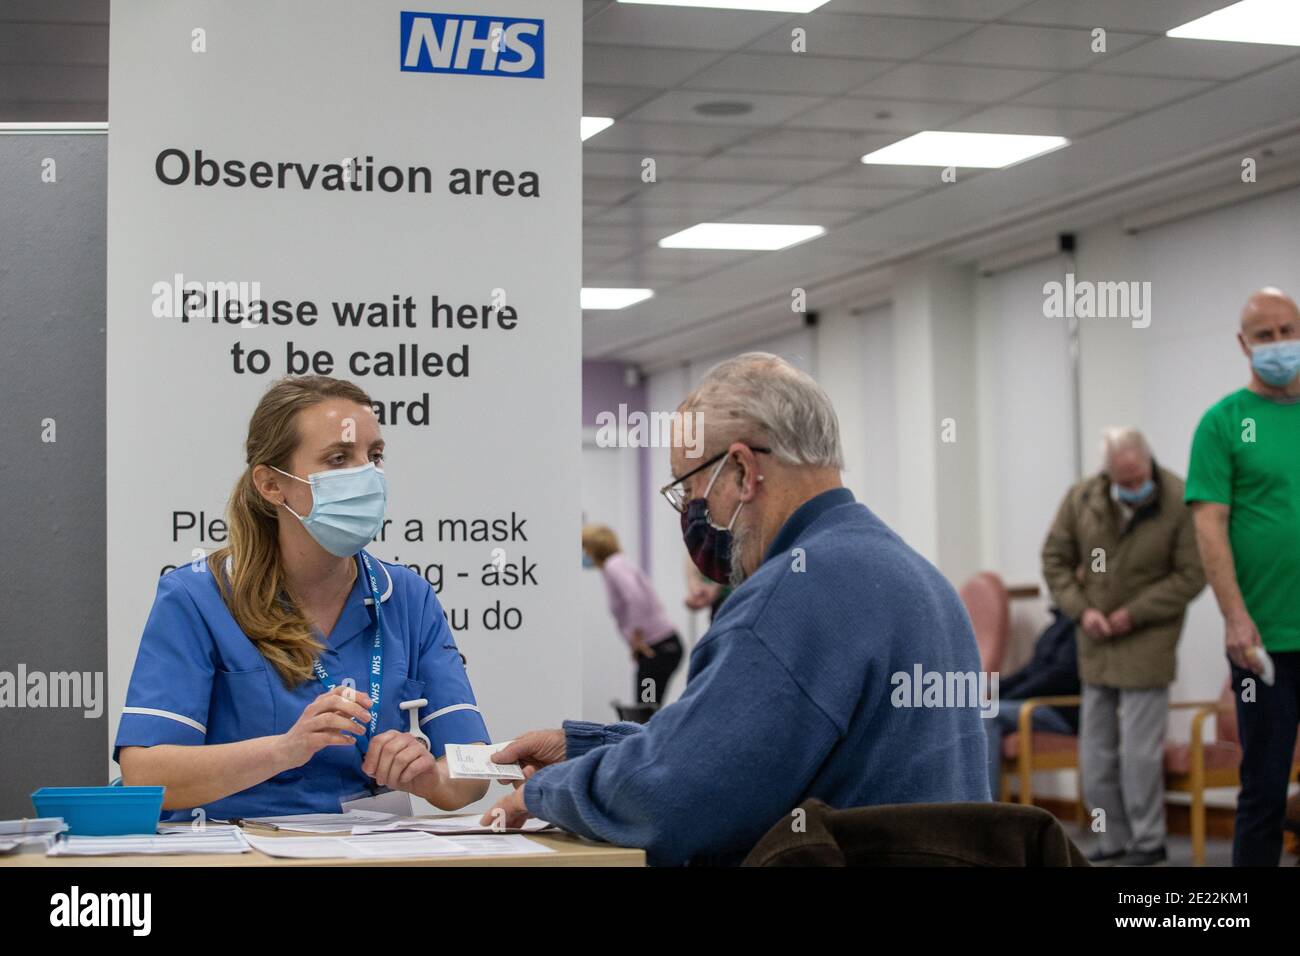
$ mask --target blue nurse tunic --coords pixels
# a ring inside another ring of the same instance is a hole
[[[122,747],[167,744],[190,745],[227,743],[288,732],[304,710],[325,688],[314,677],[290,690],[240,629],[220,595],[215,578],[204,566],[183,565],[160,578],[156,597],[141,640],[115,743],[115,762]],[[409,729],[409,718],[399,703],[421,697],[429,701],[418,716],[435,756],[443,756],[446,744],[490,741],[451,631],[432,587],[408,568],[370,558],[381,594],[377,609],[359,554],[357,579],[319,659],[332,680],[339,683],[350,676],[361,691],[368,689],[377,613],[383,616],[383,675],[378,732]],[[359,746],[325,746],[304,765],[203,807],[208,818],[219,819],[340,811],[340,799],[356,795],[373,781],[361,770],[363,738]],[[190,809],[164,811],[164,819],[190,819]]]

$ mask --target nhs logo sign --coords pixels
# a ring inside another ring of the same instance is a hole
[[[402,11],[401,20],[401,71],[544,78],[544,22],[539,19],[497,17],[482,15],[443,14]]]

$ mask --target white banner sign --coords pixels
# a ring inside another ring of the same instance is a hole
[[[581,5],[571,0],[455,0],[445,13],[412,0],[281,0],[222,4],[133,0],[112,4],[108,208],[108,641],[111,741],[159,574],[225,545],[224,504],[241,470],[248,418],[268,384],[285,374],[322,373],[354,381],[374,398],[385,438],[390,520],[371,553],[414,568],[434,586],[452,623],[490,733],[496,740],[579,713],[581,677],[578,625],[580,395]]]

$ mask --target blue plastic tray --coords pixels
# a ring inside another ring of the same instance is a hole
[[[164,786],[143,786],[131,787],[113,786],[109,787],[43,787],[31,794],[37,817],[62,817],[69,826],[70,835],[106,835],[151,834],[156,832],[162,808]]]

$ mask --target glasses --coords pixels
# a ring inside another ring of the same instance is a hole
[[[661,488],[660,493],[678,513],[684,513],[689,499],[686,491],[685,482],[694,475],[725,458],[729,452],[724,450],[694,468],[685,474]],[[771,450],[763,447],[749,446],[753,453],[769,454]]]

